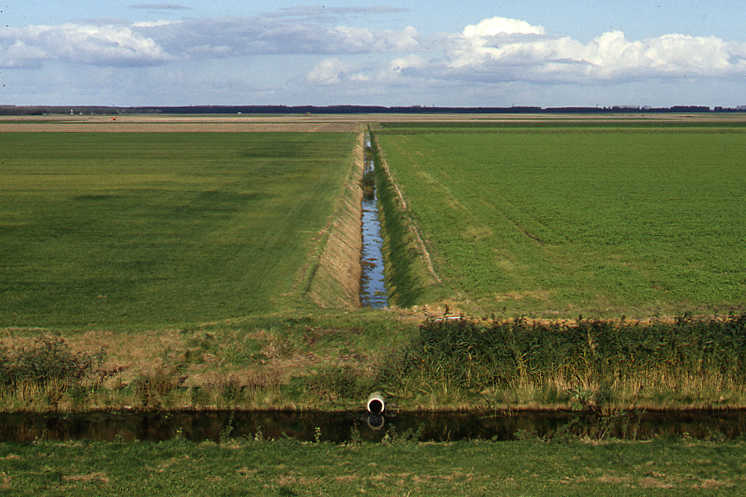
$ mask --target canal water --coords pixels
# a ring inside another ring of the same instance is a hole
[[[361,276],[361,283],[360,298],[362,307],[383,308],[388,307],[388,300],[384,274],[384,264],[382,248],[383,242],[379,217],[377,193],[374,182],[369,182],[366,189],[364,179],[364,193],[362,203],[362,210],[361,227],[362,231]],[[372,153],[370,137],[366,134],[365,145],[365,162],[364,177],[372,178],[375,170],[375,159]]]
[[[270,439],[290,438],[305,441],[321,440],[339,443],[355,440],[377,441],[403,438],[422,441],[491,440],[499,441],[529,438],[588,437],[592,439],[610,438],[640,440],[665,437],[713,440],[727,440],[746,436],[746,411],[742,410],[724,411],[626,411],[604,416],[597,413],[562,411],[505,412],[501,411],[475,413],[453,412],[430,413],[424,412],[404,412],[374,417],[362,412],[266,411],[184,411],[156,412],[110,411],[73,414],[0,413],[0,442],[28,442],[39,440],[159,441],[180,438],[196,441],[233,438]]]

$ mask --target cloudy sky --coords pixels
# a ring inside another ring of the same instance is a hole
[[[0,0],[0,104],[91,105],[309,104],[437,105],[441,106],[578,105],[746,105],[746,3],[742,0],[628,0],[416,1],[293,1],[175,0],[168,2],[88,0],[75,1]]]

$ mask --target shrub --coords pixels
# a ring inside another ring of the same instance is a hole
[[[36,339],[32,347],[14,350],[0,349],[0,384],[7,386],[15,386],[23,383],[43,386],[53,382],[60,384],[77,385],[83,379],[92,373],[94,369],[103,363],[105,356],[103,350],[95,354],[73,353],[68,345],[62,338],[50,336],[44,336]]]

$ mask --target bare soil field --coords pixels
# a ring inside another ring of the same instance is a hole
[[[0,132],[355,132],[367,123],[429,122],[436,123],[440,122],[461,123],[465,122],[498,123],[585,122],[601,123],[624,122],[646,122],[737,123],[746,122],[746,113],[740,114],[603,114],[595,115],[563,114],[330,114],[308,115],[167,115],[159,114],[71,116],[67,115],[23,116],[0,116]]]

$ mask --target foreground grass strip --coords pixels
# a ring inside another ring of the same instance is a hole
[[[376,135],[414,219],[423,234],[436,270],[452,296],[450,304],[472,315],[481,313],[522,314],[544,317],[574,317],[580,314],[605,317],[671,315],[687,311],[725,313],[744,309],[746,253],[743,249],[746,226],[743,222],[746,175],[740,153],[746,143],[744,128],[628,129],[564,128],[554,124],[551,130],[485,128],[485,133],[474,133],[468,128],[418,128],[399,134],[394,127]],[[414,295],[416,303],[428,303],[428,295]]]
[[[116,133],[11,133],[0,136],[3,160],[0,170],[0,327],[70,327],[125,328],[170,325],[308,307],[304,293],[310,273],[309,255],[314,254],[350,171],[355,135],[335,133]]]
[[[444,444],[420,444],[393,439],[381,444],[358,444],[300,443],[289,440],[271,441],[246,440],[196,444],[183,441],[156,443],[60,443],[40,442],[28,445],[0,444],[0,493],[14,496],[195,495],[230,496],[294,496],[403,495],[432,496],[477,495],[532,496],[555,495],[600,496],[685,496],[742,495],[746,490],[744,458],[746,447],[743,442],[715,443],[659,440],[648,443],[566,441],[549,443],[533,440],[501,443],[463,442]]]

